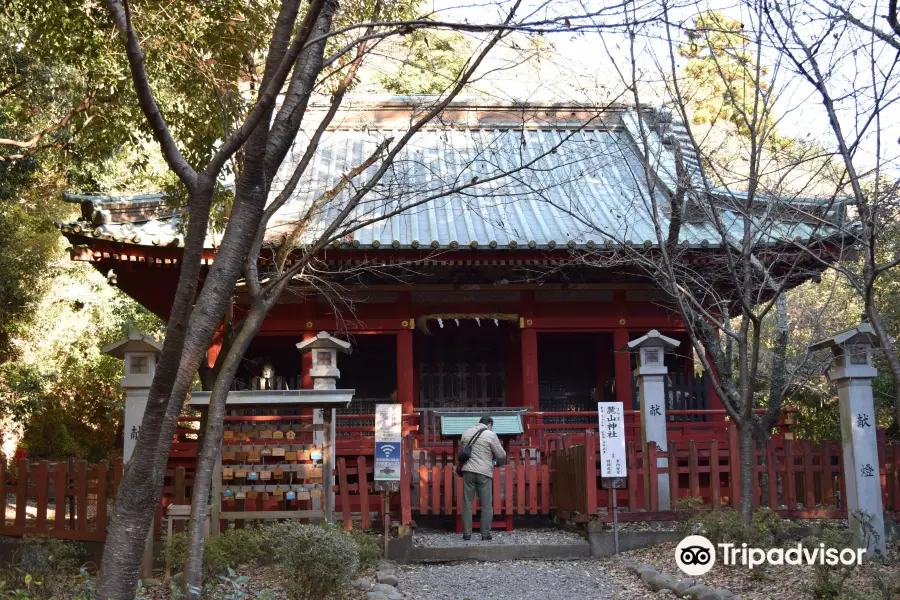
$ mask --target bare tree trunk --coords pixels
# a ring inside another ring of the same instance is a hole
[[[751,424],[746,422],[742,425],[738,426],[739,446],[741,469],[739,516],[744,523],[748,523],[752,520],[753,508],[753,497],[755,470],[753,430]]]
[[[756,462],[766,470],[760,472],[759,476],[759,480],[761,500],[761,504],[765,503],[773,509],[777,508],[768,504],[770,480],[769,475],[769,468],[766,450],[768,441],[767,436],[762,438],[758,435],[754,436],[756,449],[760,454]]]
[[[222,440],[227,397],[231,383],[245,353],[266,315],[269,305],[261,301],[254,304],[227,355],[218,374],[211,393],[202,447],[198,459],[192,496],[191,509],[188,536],[188,552],[184,575],[185,595],[188,600],[199,600],[202,586],[202,569],[206,519],[208,512],[208,504],[205,500],[209,495]],[[221,498],[211,498],[212,502],[220,502]],[[219,523],[213,523],[212,527],[217,527]]]
[[[191,217],[181,262],[181,270],[161,356],[149,394],[149,398],[141,426],[141,432],[131,459],[126,466],[118,492],[104,550],[98,584],[98,598],[132,598],[136,589],[145,544],[162,491],[162,472],[158,469],[159,447],[164,446],[166,460],[177,420],[170,417],[167,411],[169,401],[179,370],[186,334],[188,320],[198,284],[203,246],[212,199],[212,183],[200,178],[198,188],[190,197]]]

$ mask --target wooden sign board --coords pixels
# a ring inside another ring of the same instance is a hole
[[[627,476],[627,467],[625,445],[624,414],[622,402],[598,402],[600,448],[601,478],[623,478]]]

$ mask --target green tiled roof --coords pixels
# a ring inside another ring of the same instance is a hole
[[[453,415],[445,414],[441,416],[441,432],[442,436],[460,436],[468,429],[478,424],[482,415]],[[493,431],[498,435],[517,435],[523,433],[522,419],[520,414],[513,414],[511,415],[491,415],[494,422]]]

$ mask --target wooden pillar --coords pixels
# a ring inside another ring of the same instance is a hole
[[[526,327],[521,330],[521,336],[522,376],[521,380],[523,405],[533,411],[539,411],[538,374],[538,366],[537,333],[535,329]]]
[[[631,369],[630,354],[627,349],[623,349],[629,341],[629,335],[628,330],[624,328],[614,330],[613,348],[615,353],[614,357],[615,377],[616,401],[623,403],[624,410],[632,410],[632,376]]]
[[[604,394],[604,387],[610,379],[612,375],[611,368],[612,361],[611,354],[613,350],[610,343],[609,335],[606,333],[596,333],[596,340],[595,344],[596,352],[596,375],[597,397],[598,402],[605,401]]]
[[[312,352],[305,352],[301,358],[301,389],[313,389],[313,381],[310,375],[310,371],[312,367]],[[303,341],[309,340],[315,337],[316,334],[309,332],[303,333]]]
[[[397,360],[397,402],[402,404],[403,414],[411,414],[416,404],[414,396],[414,375],[413,352],[413,330],[399,330],[397,334],[396,346]]]

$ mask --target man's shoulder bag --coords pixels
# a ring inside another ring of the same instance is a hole
[[[468,443],[463,446],[459,451],[457,465],[456,469],[457,475],[462,476],[462,468],[468,461],[471,458],[473,445],[483,432],[488,428],[484,428],[475,433]]]

